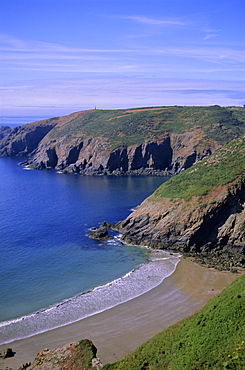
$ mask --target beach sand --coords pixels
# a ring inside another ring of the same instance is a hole
[[[0,352],[3,348],[11,347],[16,353],[14,357],[0,361],[0,370],[15,369],[23,363],[32,361],[38,352],[46,348],[52,349],[63,346],[64,344],[87,338],[92,340],[98,350],[97,356],[101,358],[102,364],[111,363],[117,361],[162,330],[197,311],[210,299],[216,295],[239,275],[228,272],[220,272],[216,270],[202,267],[188,259],[181,258],[175,272],[157,287],[139,297],[103,312],[87,318],[75,323],[28,338],[16,341],[0,346]]]

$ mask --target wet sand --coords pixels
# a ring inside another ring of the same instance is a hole
[[[67,343],[87,338],[92,340],[98,350],[97,355],[104,364],[117,361],[162,330],[197,311],[210,299],[216,295],[239,275],[226,272],[222,272],[202,267],[187,259],[182,258],[175,272],[157,287],[139,297],[103,312],[69,325],[24,339],[0,346],[0,350],[10,346],[16,353],[14,357],[4,360],[0,359],[0,369],[16,369],[23,363],[32,361],[38,352],[46,348],[50,349],[60,347]]]

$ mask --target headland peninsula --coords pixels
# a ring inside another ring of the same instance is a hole
[[[103,364],[119,360],[159,332],[196,312],[235,279],[234,285],[219,296],[211,308],[215,317],[220,317],[220,331],[230,330],[228,336],[219,336],[217,325],[213,329],[212,338],[216,338],[222,348],[218,357],[210,356],[213,362],[208,363],[201,354],[202,348],[199,342],[199,353],[188,357],[184,364],[182,349],[189,348],[183,334],[172,335],[182,324],[167,332],[167,337],[173,338],[172,357],[180,353],[183,369],[221,368],[243,368],[244,362],[244,327],[243,323],[244,277],[236,278],[244,272],[245,256],[245,169],[244,165],[245,143],[245,108],[212,106],[208,107],[161,107],[108,111],[96,110],[74,113],[69,116],[45,120],[9,130],[5,128],[1,131],[0,156],[30,156],[23,164],[36,169],[55,169],[59,171],[90,175],[171,175],[170,179],[159,188],[126,218],[115,225],[109,225],[122,233],[122,241],[131,244],[146,245],[153,248],[181,252],[184,256],[173,274],[158,287],[139,297],[109,310],[71,325],[10,344],[17,355],[2,361],[1,366],[15,366],[33,359],[37,352],[45,348],[53,348],[85,338],[90,338],[98,349],[98,354]],[[173,365],[167,353],[168,344],[165,337],[159,340],[154,339],[121,362],[104,367],[110,369],[161,369],[164,363],[165,368],[178,369],[178,364]],[[199,328],[207,325],[210,333],[213,316],[202,313],[198,315]],[[229,305],[223,299],[224,295],[228,297]],[[232,330],[227,326],[229,321],[232,325]],[[219,306],[219,314],[214,310]],[[201,329],[197,337],[201,338]]]

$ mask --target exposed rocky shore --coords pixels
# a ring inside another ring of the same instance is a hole
[[[163,176],[175,174],[184,169],[188,168],[196,162],[209,155],[219,147],[215,142],[212,147],[204,148],[196,148],[191,141],[191,133],[180,135],[168,135],[160,140],[145,142],[139,145],[125,146],[118,147],[110,151],[101,149],[105,146],[105,142],[100,139],[77,140],[77,143],[68,144],[65,139],[57,143],[55,142],[41,143],[33,154],[31,159],[24,163],[31,168],[37,169],[54,168],[65,173],[78,173],[86,175],[152,175]]]

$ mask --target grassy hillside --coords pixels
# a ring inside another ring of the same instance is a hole
[[[245,274],[237,279],[221,293],[206,304],[202,310],[190,317],[163,331],[141,346],[135,351],[117,363],[105,365],[102,369],[113,370],[158,370],[162,369],[181,370],[191,370],[210,369],[217,370],[234,369],[241,370],[245,369]]]
[[[192,196],[203,196],[209,193],[213,187],[222,186],[235,182],[237,183],[245,178],[245,163],[244,159],[245,155],[245,136],[231,142],[222,149],[216,152],[211,156],[205,159],[201,162],[188,169],[176,176],[172,178],[161,186],[154,194],[151,199],[156,200],[162,198],[181,198],[188,201]]]
[[[200,139],[204,143],[210,140],[218,141],[221,145],[245,133],[245,110],[242,108],[226,108],[217,106],[205,107],[183,107],[175,106],[173,107],[166,107],[144,108],[113,110],[95,110],[73,113],[72,115],[60,118],[56,127],[52,130],[48,136],[49,140],[60,138],[70,134],[71,138],[78,137],[83,137],[85,138],[98,137],[105,139],[108,143],[109,148],[111,149],[121,145],[136,145],[150,139],[159,139],[164,133],[171,133],[180,134],[187,131],[200,130]]]

